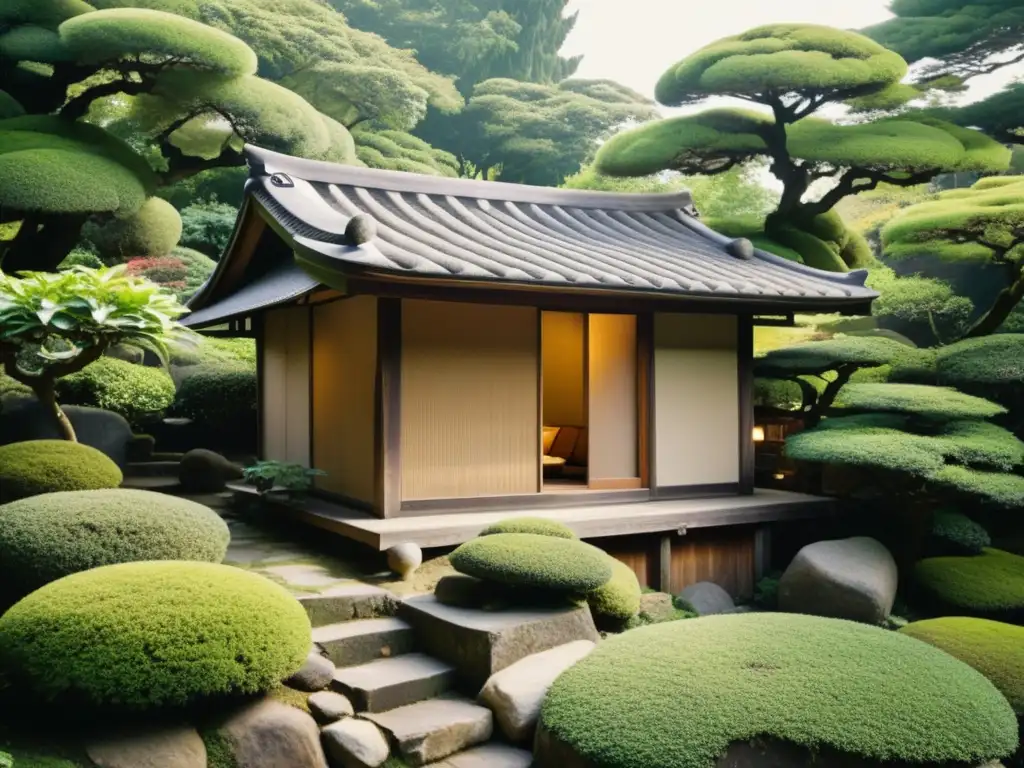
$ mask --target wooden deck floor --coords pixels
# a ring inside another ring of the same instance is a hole
[[[753,495],[572,507],[531,511],[523,514],[548,518],[565,523],[582,538],[591,538],[671,531],[682,529],[760,523],[824,516],[836,512],[833,499],[777,490],[757,489]],[[327,501],[310,498],[301,509],[289,510],[298,518],[307,523],[355,540],[382,551],[400,543],[411,542],[424,548],[456,545],[475,537],[485,526],[517,514],[509,511],[452,513],[383,519]]]

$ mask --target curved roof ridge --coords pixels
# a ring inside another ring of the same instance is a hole
[[[246,144],[244,151],[252,176],[265,176],[280,173],[294,176],[308,182],[372,188],[397,192],[426,194],[585,208],[611,208],[628,211],[653,210],[665,211],[692,208],[693,200],[689,190],[669,193],[621,193],[533,186],[514,183],[431,176],[402,171],[385,170],[298,158]]]

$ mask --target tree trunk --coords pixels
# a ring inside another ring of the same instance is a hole
[[[1024,296],[1024,275],[1018,275],[1017,279],[1009,286],[1001,291],[983,316],[967,331],[964,338],[973,338],[989,335],[995,332],[1021,300]]]
[[[828,383],[821,395],[810,411],[805,415],[805,428],[811,429],[818,424],[825,413],[832,405],[843,386],[849,381],[853,373],[857,370],[855,366],[839,366],[836,370],[836,379]]]
[[[21,271],[32,271],[55,272],[58,266],[77,244],[81,229],[88,217],[83,215],[63,215],[43,217],[26,217],[17,235],[0,255],[0,269],[9,274]]]
[[[77,437],[72,424],[56,400],[54,379],[50,378],[34,381],[31,387],[46,411],[49,414],[63,439],[77,443]]]

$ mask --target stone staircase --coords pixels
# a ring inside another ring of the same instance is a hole
[[[313,639],[320,652],[337,666],[329,689],[348,697],[358,718],[374,723],[389,741],[392,756],[400,758],[409,766],[431,766],[435,768],[528,768],[532,762],[532,753],[491,740],[495,732],[492,711],[471,699],[477,692],[462,684],[454,666],[424,651],[413,626],[402,617],[403,605],[387,591],[367,585],[345,585],[320,594],[299,597],[313,623]]]

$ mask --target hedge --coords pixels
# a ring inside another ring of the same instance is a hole
[[[50,492],[106,489],[119,487],[123,479],[121,471],[113,461],[97,449],[78,443],[62,440],[34,440],[0,446],[0,504]]]
[[[960,419],[985,419],[1005,413],[1004,407],[981,398],[959,392],[952,388],[912,384],[874,383],[846,384],[837,400],[837,405],[859,411],[883,412],[913,415],[940,421],[948,421]]]
[[[254,370],[238,367],[216,369],[203,367],[185,378],[179,386],[173,405],[175,414],[202,422],[211,430],[237,428],[239,419],[254,419],[256,415],[256,375]]]
[[[5,597],[17,599],[48,583],[74,573],[106,565],[145,560],[181,560],[219,562],[224,558],[230,537],[227,525],[214,511],[200,504],[165,494],[141,490],[109,489],[51,493],[20,500],[0,507],[0,591]]]
[[[618,621],[627,621],[638,613],[640,607],[641,589],[637,576],[629,566],[613,557],[607,556],[612,568],[612,575],[606,583],[588,595],[588,602],[595,618],[603,617]]]
[[[163,411],[171,405],[175,396],[175,388],[172,379],[163,369],[135,364],[114,357],[104,356],[77,373],[58,379],[56,385],[58,400],[64,404],[96,407],[119,413],[132,423],[145,414]]]
[[[500,533],[474,539],[461,545],[450,556],[450,562],[457,571],[485,580],[516,587],[537,588],[559,592],[579,594],[587,593],[605,584],[612,575],[612,567],[606,554],[597,548],[579,541],[528,533]]]
[[[182,220],[176,209],[162,198],[151,197],[132,215],[97,223],[89,223],[83,230],[83,237],[93,244],[99,254],[107,263],[118,264],[135,257],[146,256],[164,256],[176,246],[182,233]]]
[[[263,693],[300,668],[311,648],[311,628],[304,609],[285,589],[256,574],[214,563],[142,562],[106,566],[64,577],[30,594],[0,617],[0,664],[23,691],[44,702],[58,702],[64,706],[96,706],[138,711],[162,707],[184,707],[215,698]]]
[[[982,526],[965,515],[951,510],[939,510],[934,514],[930,534],[940,548],[949,550],[953,553],[963,555],[976,555],[981,554],[984,548],[990,546],[991,542],[989,534]]]
[[[993,683],[1007,699],[1017,715],[1024,715],[1024,627],[984,619],[964,617],[945,617],[911,623],[898,631],[935,646],[975,668]]]
[[[577,539],[576,534],[567,526],[559,522],[545,518],[524,516],[502,520],[487,527],[478,535],[483,536],[502,533],[528,533],[568,539]]]
[[[592,768],[708,768],[734,743],[771,738],[817,750],[832,750],[880,761],[978,764],[1010,754],[1018,744],[1015,714],[997,689],[979,673],[945,653],[892,631],[846,621],[794,614],[757,613],[706,617],[639,628],[608,639],[554,682],[542,707],[541,728],[582,757]]]
[[[994,548],[984,548],[982,555],[961,557],[954,556],[926,558],[916,563],[914,571],[915,581],[925,595],[945,607],[972,615],[1020,615],[1024,610],[1024,557]]]

